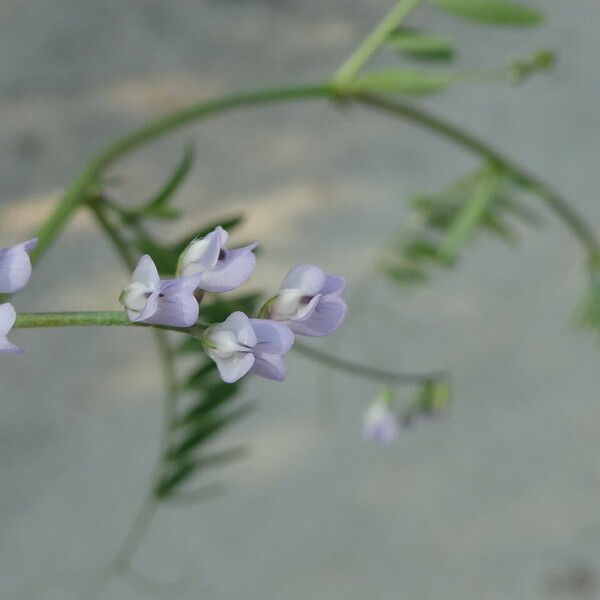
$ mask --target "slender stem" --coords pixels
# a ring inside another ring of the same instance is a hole
[[[400,0],[395,6],[384,18],[379,24],[342,65],[334,75],[333,82],[338,86],[343,87],[343,85],[349,83],[366,63],[386,41],[390,35],[417,5],[422,0]]]
[[[196,333],[197,327],[188,328],[162,325],[157,325],[142,323],[137,323],[129,321],[125,312],[121,311],[82,311],[78,312],[18,313],[13,328],[48,328],[79,327],[118,326],[152,328],[191,334]]]
[[[308,358],[324,365],[360,378],[369,379],[391,384],[404,385],[415,385],[448,379],[449,375],[444,371],[440,371],[425,373],[401,373],[367,366],[337,357],[316,349],[310,347],[296,341],[293,347],[294,350]]]
[[[36,263],[56,238],[80,204],[88,199],[93,186],[97,184],[103,172],[117,160],[139,147],[194,121],[239,107],[294,100],[327,97],[333,94],[330,84],[323,84],[254,91],[230,95],[189,106],[171,113],[135,130],[109,146],[88,164],[66,192],[56,209],[38,231],[38,243],[31,255],[32,261]]]
[[[550,209],[554,211],[567,225],[586,249],[591,260],[597,260],[600,255],[600,241],[594,229],[550,186],[527,171],[475,136],[420,109],[402,102],[372,95],[356,95],[352,98],[360,104],[404,118],[427,128],[453,141],[473,153],[497,165],[546,202]]]
[[[68,327],[105,326],[128,326],[145,325],[141,323],[137,324],[129,321],[124,311],[113,311],[81,312],[26,313],[19,313],[13,328],[45,328]]]

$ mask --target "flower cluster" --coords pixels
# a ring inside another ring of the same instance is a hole
[[[32,239],[11,247],[0,249],[0,293],[10,294],[20,290],[26,286],[31,276],[32,266],[29,254],[35,247],[38,239]],[[9,341],[7,337],[16,320],[16,312],[12,304],[3,302],[0,306],[0,352],[21,352],[20,348]]]
[[[283,357],[294,343],[294,334],[310,336],[322,336],[330,334],[342,324],[348,308],[341,297],[346,282],[342,277],[326,274],[315,265],[300,265],[293,268],[286,276],[278,292],[266,302],[259,312],[259,318],[251,318],[239,311],[231,314],[224,322],[209,326],[201,334],[202,343],[209,356],[215,361],[221,378],[230,384],[250,372],[272,380],[283,380],[285,376]],[[122,292],[120,300],[131,321],[165,326],[187,328],[197,325],[200,311],[200,305],[205,292],[220,293],[234,290],[246,282],[254,271],[256,244],[231,250],[227,248],[228,234],[223,228],[218,227],[203,238],[193,240],[180,256],[175,279],[161,279],[155,264],[148,254],[142,257],[134,271],[129,286]]]

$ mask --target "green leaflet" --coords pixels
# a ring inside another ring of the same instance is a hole
[[[511,244],[518,240],[518,231],[515,227],[516,221],[528,226],[537,226],[540,221],[538,214],[520,201],[515,191],[524,191],[518,182],[492,166],[487,166],[463,177],[438,193],[431,195],[417,195],[411,202],[413,212],[409,220],[410,226],[399,232],[387,246],[387,250],[382,267],[385,274],[396,283],[405,284],[419,283],[427,279],[429,270],[432,266],[447,267],[455,263],[463,246],[469,243],[476,234],[488,232]]]
[[[482,175],[472,194],[458,214],[448,230],[446,237],[439,251],[439,256],[445,261],[453,263],[456,259],[458,251],[470,238],[478,226],[482,222],[498,188],[499,178],[492,168],[488,168]]]
[[[513,1],[501,0],[429,0],[432,4],[450,13],[470,19],[493,25],[520,26],[533,26],[542,22],[543,18],[542,14],[533,9]]]
[[[451,40],[440,36],[429,35],[414,31],[398,31],[391,35],[388,41],[388,45],[408,57],[427,60],[450,60],[454,54],[454,48]]]

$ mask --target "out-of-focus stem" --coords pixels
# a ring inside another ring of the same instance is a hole
[[[386,41],[390,35],[417,5],[422,0],[400,0],[371,33],[350,56],[338,70],[333,77],[333,81],[336,86],[342,87],[351,81],[360,70]]]
[[[36,263],[56,238],[77,208],[87,200],[104,171],[115,162],[132,151],[194,121],[239,107],[287,101],[332,96],[332,87],[328,84],[290,87],[254,91],[230,95],[192,105],[173,112],[133,131],[110,145],[87,165],[66,192],[56,209],[42,226],[37,235],[38,243],[31,255],[32,261]]]
[[[445,380],[449,378],[449,374],[444,371],[440,371],[421,373],[398,372],[367,366],[363,364],[350,361],[310,347],[296,341],[293,347],[293,350],[320,364],[360,378],[375,380],[384,383],[402,385],[414,385]]]

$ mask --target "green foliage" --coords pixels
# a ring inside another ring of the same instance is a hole
[[[215,364],[202,352],[198,356],[198,364],[183,383],[182,391],[192,394],[194,400],[187,409],[177,414],[171,426],[170,437],[162,466],[162,471],[155,492],[158,497],[165,498],[176,492],[193,477],[207,468],[224,465],[243,455],[243,448],[235,447],[217,451],[211,450],[210,446],[218,434],[247,414],[252,409],[252,403],[239,403],[239,396],[243,383],[226,384],[220,379]],[[191,347],[187,346],[184,352],[189,352]]]
[[[479,234],[486,232],[496,236],[506,243],[512,244],[519,239],[514,221],[531,226],[539,224],[538,215],[520,201],[518,196],[519,184],[495,166],[486,166],[459,180],[436,194],[417,196],[411,200],[412,214],[408,221],[412,224],[397,234],[389,245],[383,265],[384,272],[394,281],[400,283],[414,283],[426,280],[430,266],[446,267],[455,265],[463,248]]]
[[[515,83],[519,83],[523,81],[531,75],[541,71],[550,70],[555,64],[557,59],[556,55],[552,50],[542,49],[535,52],[533,56],[529,59],[523,60],[516,60],[512,62],[509,68],[513,79]]]
[[[445,262],[453,263],[456,259],[460,249],[472,236],[490,210],[490,206],[498,192],[498,178],[492,167],[484,170],[478,178],[471,193],[467,197],[448,227],[445,238],[437,249],[431,244],[428,249],[438,254],[441,259]]]
[[[589,283],[585,294],[578,308],[577,315],[577,322],[582,327],[596,331],[600,337],[600,255],[594,259],[589,270]]]
[[[231,385],[222,381],[215,364],[206,354],[199,339],[188,335],[176,349],[176,357],[193,357],[195,364],[180,384],[180,394],[191,396],[192,400],[185,409],[177,412],[172,423],[167,448],[155,494],[162,499],[166,499],[179,492],[182,486],[207,468],[224,465],[243,455],[243,448],[237,447],[215,451],[210,448],[217,435],[246,415],[254,406],[248,402],[239,402],[244,383],[243,379]],[[201,320],[211,323],[223,321],[232,311],[239,310],[251,315],[257,311],[259,297],[256,293],[229,298],[216,296],[201,303]]]
[[[121,217],[130,224],[134,224],[143,219],[157,219],[168,220],[180,217],[180,211],[170,205],[171,202],[179,189],[190,172],[194,162],[195,156],[195,151],[194,146],[190,144],[185,148],[181,159],[172,173],[154,196],[144,203],[139,207],[132,209],[120,209]]]
[[[454,54],[454,47],[453,43],[450,39],[445,37],[425,34],[419,31],[404,29],[400,29],[393,33],[388,40],[388,45],[403,55],[413,59],[428,60],[437,60],[446,61],[452,59]]]
[[[520,26],[524,27],[537,25],[542,22],[543,18],[539,12],[531,8],[512,1],[500,0],[429,0],[436,6],[452,14],[491,25]]]
[[[428,415],[436,413],[446,409],[450,401],[451,393],[451,388],[449,382],[445,381],[430,381],[423,384],[417,392],[414,403],[414,407],[418,414],[423,414]]]

